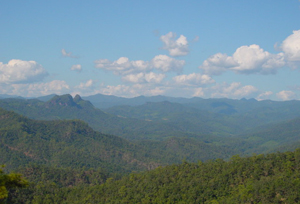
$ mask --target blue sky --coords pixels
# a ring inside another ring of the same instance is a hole
[[[180,1],[176,0],[129,1],[20,1],[12,0],[10,1],[0,1],[0,22],[1,26],[0,39],[0,94],[17,95],[27,97],[33,97],[55,93],[60,94],[70,93],[85,96],[99,93],[127,97],[161,95],[180,97],[227,98],[248,98],[280,100],[300,99],[300,0],[283,1],[279,0],[242,0],[215,1],[203,0]]]

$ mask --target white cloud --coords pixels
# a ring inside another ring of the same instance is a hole
[[[94,80],[91,79],[89,80],[85,83],[81,83],[77,86],[74,88],[84,89],[92,87],[94,83]]]
[[[185,61],[183,60],[178,60],[165,55],[160,55],[156,56],[152,59],[150,64],[151,64],[152,67],[162,71],[165,72],[169,72],[171,71],[179,73],[181,72],[184,65],[185,65]]]
[[[95,61],[95,67],[109,71],[114,71],[112,72],[116,75],[126,75],[128,74],[146,71],[152,70],[151,69],[150,65],[149,67],[149,62],[146,62],[141,60],[133,61],[128,61],[130,60],[126,57],[122,57],[117,60],[112,62],[107,59],[100,59]]]
[[[62,94],[69,93],[70,89],[69,85],[64,81],[56,80],[53,81],[45,83],[22,84],[7,84],[3,86],[0,87],[0,92],[3,94],[16,95],[28,97],[35,97],[43,95],[47,95],[55,93],[58,94]]]
[[[61,52],[63,57],[77,58],[79,57],[77,56],[72,55],[72,52],[68,52],[64,49],[62,49]]]
[[[185,63],[185,61],[183,60],[179,60],[169,57],[165,55],[158,55],[153,58],[150,62],[139,60],[135,61],[131,61],[126,57],[122,57],[117,60],[112,62],[107,59],[100,59],[95,61],[95,67],[101,69],[107,70],[108,71],[112,71],[116,75],[127,75],[137,73],[145,72],[149,72],[154,69],[161,70],[159,71],[166,72],[172,71],[176,72],[180,72]]]
[[[165,74],[159,74],[152,72],[148,73],[146,73],[130,74],[122,77],[122,80],[127,82],[136,83],[161,83],[161,81],[165,78]]]
[[[226,71],[227,71],[227,69],[238,65],[233,58],[234,57],[227,56],[226,54],[218,53],[205,60],[203,63],[199,68],[203,70],[204,73],[211,75],[219,75]]]
[[[113,86],[107,85],[109,86],[104,87],[100,92],[106,95],[112,95],[124,97],[134,97],[140,95],[138,94],[137,94],[135,90],[131,86],[121,85]]]
[[[204,91],[202,87],[195,89],[193,96],[194,97],[204,97],[205,93],[204,95]]]
[[[203,75],[198,73],[191,73],[193,74],[185,75],[181,75],[173,77],[173,81],[177,84],[188,85],[198,85],[211,84],[215,82],[211,77],[207,75]]]
[[[30,83],[40,81],[49,74],[47,72],[40,64],[34,61],[24,61],[17,59],[13,59],[8,62],[8,64],[4,64],[0,61],[0,83]]]
[[[214,98],[218,98],[222,97],[227,98],[233,98],[237,99],[245,97],[254,97],[254,93],[255,94],[259,91],[254,86],[250,85],[242,86],[243,85],[239,82],[234,82],[230,84],[225,83],[214,85],[216,86],[211,87],[206,90],[209,94],[210,92],[210,97]]]
[[[168,50],[170,55],[173,56],[183,56],[188,54],[189,52],[188,46],[188,42],[185,36],[184,35],[180,35],[180,37],[176,40],[175,41],[176,35],[176,34],[172,32],[170,32],[165,35],[160,36],[160,40],[164,43],[164,47],[162,49]]]
[[[72,67],[70,69],[73,71],[81,72],[82,70],[82,66],[79,64],[75,64],[77,65],[72,65]]]
[[[251,74],[255,73],[264,74],[275,74],[278,68],[282,68],[285,64],[284,53],[273,54],[269,53],[270,52],[265,51],[257,45],[254,44],[249,46],[242,46],[238,48],[232,56],[228,56],[225,54],[218,53],[212,56],[208,59],[204,61],[202,65],[198,67],[203,70],[204,73],[218,75],[228,70],[231,70],[239,74]]]
[[[257,45],[253,44],[254,45],[247,46],[243,46],[237,49],[235,53],[233,54],[233,58],[238,64],[238,66],[237,66],[230,68],[238,73],[247,74],[255,73],[266,74],[272,74],[276,73],[277,69],[284,66],[285,62],[283,53],[275,54],[270,54],[269,52],[265,51]]]
[[[296,30],[298,31],[293,31],[293,34],[289,36],[282,42],[281,47],[282,50],[285,54],[286,59],[291,67],[294,68],[300,67],[300,30]]]
[[[273,93],[272,91],[266,91],[262,93],[257,96],[256,98],[258,101],[270,99],[270,96],[274,94]]]
[[[281,100],[286,101],[284,100],[289,100],[296,99],[296,94],[292,91],[288,91],[284,90],[276,94],[277,98],[279,98]]]
[[[257,45],[243,46],[239,47],[232,56],[228,56],[225,54],[218,53],[205,60],[199,68],[203,70],[203,73],[214,75],[219,75],[226,71],[230,70],[236,73],[241,74],[275,74],[279,68],[283,67],[287,65],[293,68],[300,68],[300,30],[296,30],[298,31],[293,31],[293,34],[287,37],[282,43],[279,48],[275,43],[275,49],[279,49],[283,52],[276,54],[272,54],[264,50]]]
[[[122,85],[118,85],[114,86],[109,85],[100,87],[99,88],[94,94],[99,93],[107,95],[112,95],[124,97],[134,97],[142,95],[148,96],[161,95],[165,94],[166,87],[162,86],[158,86],[151,84],[135,84],[131,86]]]

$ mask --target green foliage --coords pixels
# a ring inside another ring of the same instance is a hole
[[[246,158],[238,156],[229,157],[237,153],[241,155],[274,150],[274,148],[290,149],[298,147],[300,130],[299,119],[283,122],[279,124],[257,127],[261,120],[268,118],[270,114],[277,122],[279,116],[283,118],[292,117],[291,110],[285,105],[272,104],[266,111],[255,101],[239,101],[251,106],[252,110],[263,110],[259,112],[249,112],[241,105],[229,100],[214,101],[207,104],[208,109],[223,114],[222,116],[176,104],[167,102],[151,103],[138,107],[119,107],[118,111],[128,111],[123,117],[137,117],[132,119],[124,118],[105,113],[93,107],[93,105],[77,96],[73,99],[70,95],[55,96],[48,101],[9,99],[0,101],[2,105],[34,118],[47,119],[47,121],[36,121],[0,108],[0,163],[6,164],[8,170],[15,170],[23,174],[30,182],[26,189],[6,189],[14,186],[25,186],[26,182],[17,174],[6,174],[0,169],[0,184],[6,186],[1,195],[10,203],[207,203],[300,203],[300,151],[262,155],[256,155]],[[98,128],[108,131],[112,130],[126,137],[137,140],[133,143],[118,137],[97,132],[80,120],[49,120],[58,118],[69,119],[79,118],[88,122]],[[256,129],[243,135],[223,137],[203,133],[210,133],[227,135],[232,132],[236,133],[251,127]],[[24,183],[20,185],[9,181],[7,175],[11,175],[10,180],[16,179]],[[294,116],[298,114],[296,108]],[[249,123],[245,124],[249,118]]]
[[[4,202],[8,197],[9,190],[15,188],[22,188],[27,186],[28,184],[28,182],[24,179],[22,178],[21,174],[12,173],[8,174],[4,173],[3,168],[5,166],[0,166],[0,203],[4,203]]]
[[[101,168],[116,172],[128,172],[134,170],[142,170],[158,166],[158,164],[148,151],[148,158],[147,152],[140,147],[116,136],[107,135],[96,132],[85,123],[79,120],[63,121],[36,121],[22,117],[12,112],[5,111],[0,108],[0,156],[0,162],[6,164],[8,169],[15,169],[20,166],[23,166],[31,162],[33,163],[63,167],[82,168],[80,167],[93,168]]]
[[[198,164],[185,162],[180,165],[173,165],[142,173],[134,174],[124,177],[120,180],[107,182],[102,185],[87,189],[78,198],[77,202],[70,197],[67,198],[66,202],[75,203],[79,203],[84,201],[88,203],[296,203],[300,202],[300,160],[299,162],[300,149],[295,152],[280,153],[265,155],[258,155],[247,158],[243,158],[236,156],[227,162],[220,159]],[[74,190],[69,194],[76,194],[79,190]]]
[[[101,171],[95,171],[86,173],[91,171],[79,171],[75,174],[69,169],[57,169],[41,167],[31,167],[25,171],[31,180],[33,178],[39,178],[27,189],[15,191],[15,196],[11,196],[10,203],[106,203],[229,203],[300,203],[300,148],[294,152],[278,153],[263,155],[255,155],[250,157],[244,158],[237,155],[233,157],[227,162],[221,159],[213,160],[205,162],[192,163],[184,162],[178,165],[172,165],[164,167],[159,167],[153,170],[139,173],[132,173],[119,179],[115,178],[108,178],[107,174],[101,174]],[[101,183],[93,182],[89,182],[93,180],[101,180]],[[92,177],[96,174],[100,174],[101,176]]]
[[[120,136],[129,140],[143,142],[142,140],[163,141],[167,140],[173,137],[185,138],[189,137],[198,141],[196,143],[203,142],[210,145],[212,153],[219,149],[232,150],[233,154],[237,153],[247,155],[254,153],[263,153],[278,149],[280,145],[286,145],[297,142],[300,131],[295,125],[284,124],[280,125],[271,123],[295,118],[300,116],[300,110],[297,101],[282,102],[247,100],[213,99],[201,99],[197,98],[189,99],[180,99],[161,97],[150,98],[151,100],[158,101],[164,99],[169,100],[173,102],[149,102],[142,105],[134,106],[127,106],[111,107],[104,112],[94,107],[89,101],[85,101],[78,95],[73,98],[68,95],[56,96],[45,102],[34,99],[27,100],[23,99],[4,99],[0,100],[0,106],[8,110],[12,110],[31,118],[41,120],[66,119],[79,119],[88,123],[93,129],[101,132]],[[147,97],[139,97],[130,100],[133,105],[144,103]],[[117,100],[117,97],[105,97],[109,100]],[[122,98],[119,103],[124,102],[127,100]],[[294,150],[291,146],[284,149]]]

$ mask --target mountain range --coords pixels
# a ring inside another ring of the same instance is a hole
[[[4,97],[0,100],[0,163],[6,165],[6,171],[19,171],[32,182],[26,190],[10,190],[9,203],[59,203],[106,202],[146,202],[157,201],[166,202],[164,194],[174,202],[187,200],[186,195],[190,195],[190,201],[200,199],[198,190],[187,186],[195,186],[199,189],[203,189],[201,199],[211,202],[274,202],[283,199],[290,201],[299,199],[295,193],[295,188],[286,183],[281,182],[282,177],[295,179],[298,174],[299,152],[270,154],[265,157],[260,155],[242,159],[237,154],[244,156],[281,151],[293,151],[300,146],[300,101],[289,101],[283,102],[269,101],[218,99],[155,97],[140,97],[129,99],[111,96],[96,95],[90,97],[90,101],[77,95],[73,97],[68,94],[60,96],[54,95],[28,99],[19,97],[10,98]],[[192,181],[204,181],[209,183],[197,185]],[[108,103],[99,110],[96,98],[100,104]],[[268,198],[266,192],[275,193],[275,196]],[[230,188],[224,190],[223,185],[228,186],[230,182]],[[260,188],[264,193],[255,191]],[[277,186],[284,185],[284,190]],[[143,194],[141,189],[148,189]],[[270,186],[275,190],[270,192]]]

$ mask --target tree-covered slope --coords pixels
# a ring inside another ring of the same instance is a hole
[[[60,96],[55,96],[46,102],[41,101],[34,99],[27,100],[23,99],[4,99],[0,100],[0,107],[5,109],[14,111],[29,118],[39,120],[69,119],[79,119],[88,123],[93,129],[104,133],[116,135],[131,139],[139,139],[145,135],[157,135],[162,131],[166,133],[175,127],[173,127],[167,124],[159,124],[141,120],[128,118],[124,118],[109,114],[95,108],[90,102],[83,100],[78,95],[73,99],[71,95],[64,95]]]
[[[100,168],[108,169],[112,171],[122,171],[141,170],[156,167],[159,163],[154,160],[160,160],[136,145],[116,136],[102,134],[95,131],[82,121],[76,120],[37,121],[22,117],[14,113],[0,109],[0,156],[0,163],[5,165],[10,169],[14,169],[19,166],[27,164],[31,162],[41,164],[63,167],[82,168],[80,167],[93,168]],[[149,157],[145,156],[147,153]]]
[[[155,168],[159,165],[165,165],[175,163],[179,163],[184,159],[195,162],[200,160],[205,161],[210,159],[221,158],[226,159],[234,154],[241,153],[238,148],[235,149],[230,146],[216,144],[218,137],[204,136],[200,139],[198,135],[190,135],[184,138],[173,137],[162,141],[142,141],[133,143],[116,136],[103,134],[95,131],[84,122],[77,120],[64,120],[40,121],[29,119],[12,112],[0,109],[0,163],[6,165],[8,169],[12,169],[32,163],[43,165],[62,167],[83,168],[102,168],[114,172],[128,172],[134,170],[138,171],[142,170]]]
[[[213,161],[194,163],[190,163],[184,162],[179,165],[171,165],[140,173],[134,173],[117,180],[109,179],[103,184],[91,186],[77,187],[72,188],[68,187],[58,188],[54,186],[51,188],[47,187],[33,188],[33,193],[35,197],[28,197],[27,203],[136,203],[222,203],[226,204],[239,203],[300,203],[300,151],[299,149],[294,152],[278,153],[263,155],[258,155],[246,158],[242,158],[238,156],[234,156],[228,162],[218,159]],[[22,196],[24,190],[20,190],[20,193],[13,199],[17,200],[18,196]]]
[[[121,115],[116,113],[112,114],[106,113],[96,108],[88,101],[83,100],[78,95],[73,99],[71,95],[64,95],[60,96],[55,96],[46,102],[41,101],[34,99],[29,100],[21,99],[4,99],[0,100],[0,107],[9,110],[15,111],[20,114],[24,115],[33,119],[42,120],[65,119],[79,119],[85,121],[93,128],[104,133],[121,136],[128,139],[135,140],[147,139],[160,140],[164,139],[168,137],[174,137],[173,132],[180,132],[183,137],[188,131],[197,134],[204,134],[231,135],[238,127],[224,116],[219,115],[191,108],[185,107],[181,105],[168,102],[158,103],[150,103],[143,106],[137,111],[143,116],[135,117],[127,117],[123,114]],[[144,116],[145,114],[151,115],[150,119]],[[155,115],[161,119],[157,120]]]
[[[299,144],[300,140],[300,118],[295,118],[295,119],[282,122],[274,124],[266,125],[261,126],[251,131],[246,134],[235,136],[246,141],[251,144],[251,148],[248,149],[247,152],[268,152],[276,150],[293,150],[298,146],[294,144]]]

